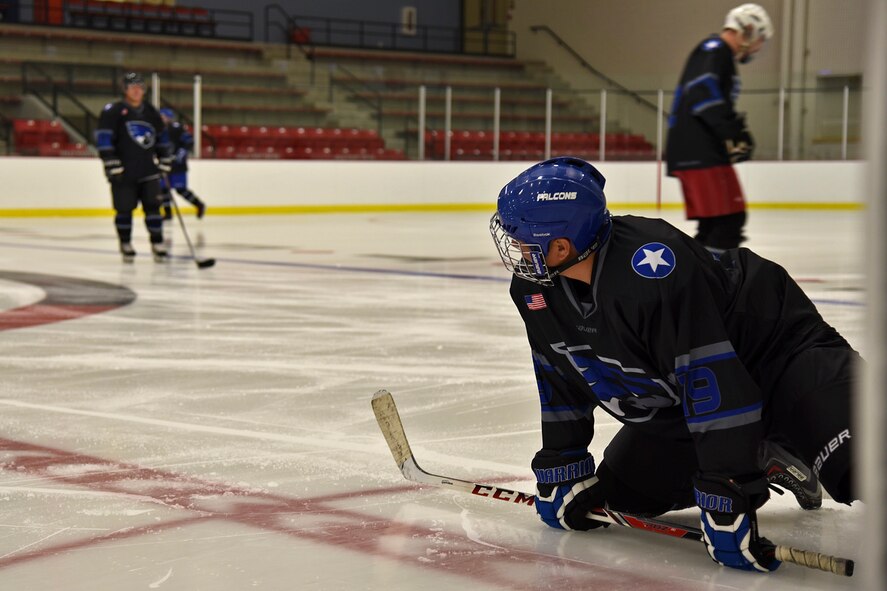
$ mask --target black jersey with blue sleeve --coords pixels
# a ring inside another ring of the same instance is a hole
[[[690,237],[663,221],[630,216],[614,216],[612,236],[596,256],[590,285],[561,276],[549,288],[515,277],[511,285],[511,296],[525,323],[540,395],[543,449],[558,451],[586,448],[594,434],[593,408],[599,407],[626,427],[670,440],[693,440],[701,472],[733,476],[759,474],[758,447],[763,435],[762,412],[780,377],[796,352],[815,345],[848,344],[819,315],[814,306],[781,267],[745,249],[729,251],[719,261]]]
[[[740,138],[745,125],[744,119],[735,112],[735,104],[739,94],[740,84],[733,53],[729,46],[717,35],[712,35],[701,42],[689,56],[676,89],[668,122],[669,127],[666,148],[667,171],[702,168],[730,164],[730,160],[724,141]]]
[[[122,180],[129,182],[139,182],[156,179],[160,176],[156,160],[167,161],[171,158],[171,147],[167,130],[159,113],[150,103],[144,102],[138,107],[134,107],[123,101],[107,104],[100,115],[95,135],[96,147],[108,170],[118,165],[123,167]]]

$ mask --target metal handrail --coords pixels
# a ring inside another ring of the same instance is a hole
[[[60,3],[54,3],[20,0],[14,4],[16,11],[14,19],[6,20],[3,24],[21,24],[114,31],[124,33],[131,32],[164,35],[183,35],[200,38],[223,39],[241,41],[253,41],[255,31],[254,14],[250,11],[194,7],[163,8],[139,4],[135,2],[90,2],[66,0]]]
[[[73,93],[59,84],[44,70],[38,65],[32,62],[22,62],[22,88],[23,94],[30,94],[52,111],[54,117],[61,120],[70,127],[79,133],[90,145],[94,145],[93,131],[98,119]],[[58,100],[60,95],[66,98],[83,112],[86,128],[82,129],[67,117],[61,115],[58,108]],[[48,100],[31,82],[31,72],[35,72],[50,85],[51,96]]]
[[[484,28],[466,28],[425,25],[416,25],[415,34],[404,35],[398,31],[403,24],[395,22],[367,21],[320,17],[292,16],[278,4],[267,4],[265,8],[265,42],[272,42],[271,29],[282,30],[288,44],[294,44],[310,59],[316,45],[379,49],[376,41],[383,35],[390,38],[391,44],[383,49],[395,51],[414,51],[432,53],[458,53],[514,58],[516,45],[516,34],[506,29]],[[312,30],[321,32],[325,41],[319,41],[316,37],[306,44],[293,38],[292,31],[301,27],[311,30],[310,25],[316,25]],[[467,33],[479,32],[482,36],[482,52],[471,52],[465,46]],[[335,35],[357,35],[357,41],[353,43],[338,43],[331,41]],[[437,49],[433,47],[435,39],[452,41],[449,47]],[[498,36],[505,51],[499,53],[490,47],[498,45],[490,41]],[[406,39],[416,39],[421,41],[421,46],[412,43],[407,46],[401,44]],[[278,19],[271,19],[273,11]],[[286,22],[286,27],[281,26],[280,21]]]
[[[308,60],[313,60],[313,46],[302,43],[294,38],[292,31],[297,27],[295,17],[291,16],[283,7],[275,3],[265,5],[264,12],[265,29],[264,34],[266,44],[271,42],[270,30],[272,26],[278,29],[283,33],[287,46],[287,55],[291,58],[291,48],[294,44]],[[272,20],[271,15],[272,11],[276,12],[282,17],[287,26],[282,25],[278,20]]]
[[[382,93],[375,89],[368,83],[357,76],[347,68],[339,64],[335,64],[335,68],[343,72],[351,81],[351,83],[330,77],[330,97],[332,97],[333,90],[335,86],[342,86],[356,99],[366,104],[375,111],[378,127],[377,131],[381,134],[382,130],[382,117],[383,97]],[[372,100],[363,96],[362,92],[370,93],[374,97]],[[357,85],[357,90],[353,87]]]
[[[555,42],[577,60],[582,67],[607,84],[632,97],[640,104],[650,108],[655,111],[658,110],[657,105],[645,99],[638,93],[627,88],[601,72],[595,68],[588,62],[573,48],[550,28],[546,25],[534,25],[529,28],[533,33],[543,32],[547,33]]]

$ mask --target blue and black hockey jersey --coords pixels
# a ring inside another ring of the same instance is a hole
[[[133,107],[124,101],[107,104],[100,115],[95,135],[97,149],[106,166],[115,165],[124,167],[122,180],[126,182],[138,182],[160,178],[159,171],[155,158],[162,160],[171,158],[169,137],[164,123],[157,110],[149,102],[144,102],[138,107]]]
[[[776,391],[777,381],[797,353],[813,346],[850,346],[820,315],[808,298],[782,267],[745,249],[728,250],[719,261],[695,241],[664,221],[631,216],[614,216],[612,236],[596,256],[590,285],[558,275],[550,288],[515,277],[509,290],[526,326],[541,400],[543,448],[559,452],[587,448],[594,435],[593,409],[599,407],[630,429],[639,429],[666,439],[693,440],[701,472],[729,476],[759,474],[758,445],[763,436],[762,410],[772,397],[791,394]]]
[[[740,86],[733,53],[729,46],[717,35],[712,35],[699,44],[689,57],[675,91],[669,122],[666,150],[667,169],[669,173],[679,170],[703,168],[731,164],[724,141],[740,139],[745,125],[744,120],[735,112],[735,104],[739,94]]]

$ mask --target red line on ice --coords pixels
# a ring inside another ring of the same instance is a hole
[[[177,509],[199,512],[195,516],[143,525],[10,555],[0,560],[0,570],[61,553],[211,520],[233,522],[368,555],[397,561],[407,566],[435,570],[511,589],[537,588],[543,581],[519,579],[517,573],[529,566],[548,585],[577,583],[577,575],[585,574],[598,585],[625,584],[628,577],[645,589],[664,589],[662,580],[633,574],[599,564],[585,564],[527,550],[481,545],[465,536],[402,522],[332,505],[336,501],[405,492],[417,488],[412,484],[325,495],[312,498],[291,498],[220,483],[205,481],[190,476],[33,444],[0,438],[0,468],[16,474],[96,491],[141,496]],[[322,518],[303,528],[283,521],[294,515]],[[427,547],[429,540],[446,550],[428,556],[417,556],[417,547]],[[205,499],[216,494],[219,499]]]

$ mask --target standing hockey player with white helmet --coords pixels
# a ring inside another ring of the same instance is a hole
[[[732,164],[752,158],[754,143],[743,116],[736,112],[735,105],[739,92],[739,79],[735,62],[748,63],[773,35],[773,26],[767,13],[758,4],[744,4],[728,12],[721,34],[708,37],[695,47],[685,65],[676,89],[670,116],[666,152],[668,174],[678,178],[682,186],[687,218],[698,220],[696,239],[714,253],[739,246],[745,239],[743,231],[747,216],[745,198]]]
[[[156,261],[167,259],[167,252],[163,245],[162,228],[162,217],[160,213],[160,173],[169,171],[172,157],[166,128],[157,110],[144,99],[145,85],[141,76],[136,73],[127,73],[123,80],[124,99],[105,106],[100,116],[95,135],[97,149],[103,161],[106,176],[111,187],[119,246],[125,262],[132,262],[137,254],[131,243],[133,211],[141,202],[145,217],[145,224],[149,233],[152,252]]]
[[[856,498],[852,481],[851,397],[859,356],[841,336],[823,320],[809,299],[781,267],[745,249],[727,250],[717,261],[703,246],[664,221],[631,216],[610,216],[603,191],[605,179],[590,163],[574,158],[555,158],[529,168],[501,189],[490,229],[506,267],[514,273],[510,291],[527,329],[541,402],[543,446],[531,463],[537,479],[535,507],[543,521],[554,528],[585,530],[601,525],[585,515],[597,506],[650,517],[696,504],[702,509],[702,528],[708,553],[718,563],[743,570],[770,571],[780,566],[771,543],[758,535],[756,512],[769,498],[768,483],[790,488],[804,509],[821,505],[820,482],[835,500],[848,504]],[[594,434],[593,408],[599,407],[623,424],[597,466],[587,450]]]

